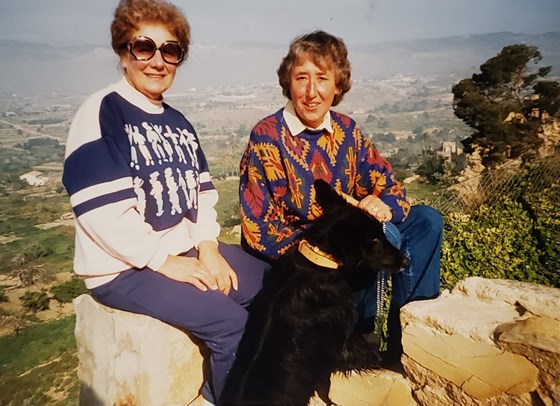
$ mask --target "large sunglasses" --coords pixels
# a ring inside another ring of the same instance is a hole
[[[178,65],[184,58],[184,50],[177,41],[165,41],[159,48],[151,38],[143,36],[138,36],[133,41],[128,44],[128,48],[132,56],[139,61],[147,61],[153,58],[157,50],[159,50],[164,61],[167,63],[174,65]]]

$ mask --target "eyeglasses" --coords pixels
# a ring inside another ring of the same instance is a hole
[[[159,48],[151,38],[143,36],[138,36],[133,41],[128,44],[129,51],[134,58],[139,61],[147,61],[153,58],[157,50],[159,50],[164,61],[167,63],[174,65],[178,65],[184,58],[184,50],[177,41],[165,41]]]

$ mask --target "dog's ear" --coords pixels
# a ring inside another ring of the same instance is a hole
[[[321,179],[316,179],[314,182],[315,195],[316,201],[321,207],[323,211],[327,211],[335,207],[339,207],[346,204],[345,200],[325,181]]]

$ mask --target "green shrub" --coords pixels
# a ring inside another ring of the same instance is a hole
[[[517,201],[505,197],[499,203],[492,206],[481,206],[475,217],[458,213],[452,213],[446,216],[445,232],[442,250],[442,287],[451,288],[460,280],[470,276],[479,276],[487,278],[499,278],[530,282],[559,287],[558,265],[560,250],[557,243],[560,227],[560,219],[557,211],[553,214],[553,203],[549,194],[541,192],[537,195],[528,195]]]
[[[20,299],[24,308],[35,313],[39,311],[45,310],[49,308],[50,299],[45,291],[36,291],[32,292],[28,290],[25,294],[20,297]]]
[[[538,194],[531,194],[524,197],[523,202],[526,208],[532,215],[534,219],[534,235],[536,243],[539,248],[539,258],[541,265],[541,272],[543,277],[548,281],[551,286],[560,287],[560,209],[560,186],[556,185]]]
[[[54,299],[60,303],[69,303],[75,298],[84,293],[87,293],[87,289],[82,279],[77,278],[73,278],[73,279],[51,288],[50,291]]]

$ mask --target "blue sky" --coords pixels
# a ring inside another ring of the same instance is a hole
[[[193,43],[222,44],[238,41],[261,41],[286,44],[298,34],[320,28],[342,37],[348,43],[367,43],[507,31],[536,34],[551,31],[560,31],[560,0],[280,0],[174,0],[183,9],[192,25]],[[91,43],[109,45],[109,26],[117,0],[0,0],[0,38],[33,42],[43,42],[58,46]]]

